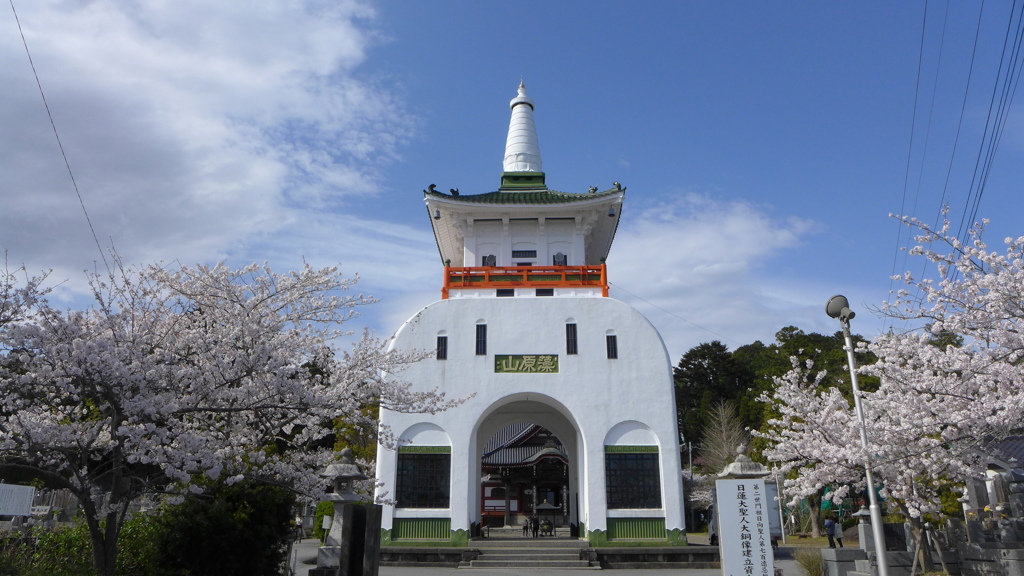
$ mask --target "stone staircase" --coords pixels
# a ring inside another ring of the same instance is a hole
[[[589,560],[581,559],[581,550],[588,546],[587,542],[576,539],[552,537],[540,538],[493,537],[471,541],[470,546],[479,550],[479,555],[474,559],[460,566],[460,568],[585,569],[601,569],[597,564],[593,565]]]
[[[872,568],[870,560],[855,560],[855,569],[847,572],[847,576],[873,576],[875,572]]]

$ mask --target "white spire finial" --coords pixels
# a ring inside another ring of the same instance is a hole
[[[525,85],[521,78],[517,97],[510,101],[511,117],[504,158],[504,172],[543,172],[539,147],[533,115],[534,105],[533,101],[527,96]]]

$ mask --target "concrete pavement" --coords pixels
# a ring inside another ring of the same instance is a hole
[[[561,576],[566,574],[567,570],[548,569],[542,570],[506,569],[477,569],[471,570],[455,568],[417,567],[395,567],[381,566],[379,576],[463,576],[475,572],[481,572],[489,576]],[[319,543],[318,539],[305,539],[294,546],[291,561],[295,576],[308,576],[309,569],[314,568]],[[616,576],[712,576],[721,574],[721,569],[617,569],[608,571]],[[793,559],[788,549],[782,547],[774,566],[781,569],[786,576],[801,576],[804,572]]]

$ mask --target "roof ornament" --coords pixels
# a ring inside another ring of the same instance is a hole
[[[618,181],[614,181],[616,182],[613,182],[613,186],[616,191],[620,191],[624,192],[626,189],[626,187],[623,187]]]
[[[458,188],[449,189],[452,196],[459,196],[460,194],[460,192]]]
[[[590,186],[588,189],[588,193],[593,194],[597,192],[597,187],[595,186]]]
[[[434,184],[430,184],[427,189],[423,191],[425,195],[426,194],[432,194],[436,193],[436,185]]]
[[[734,462],[728,464],[722,472],[718,474],[718,478],[763,478],[768,476],[770,472],[764,465],[751,460],[747,454],[748,448],[747,443],[742,443],[736,449],[737,456]]]
[[[521,81],[518,90],[517,96],[510,101],[511,116],[506,145],[503,167],[505,172],[543,172],[539,146],[533,114],[534,108],[534,101],[527,96],[525,84]]]

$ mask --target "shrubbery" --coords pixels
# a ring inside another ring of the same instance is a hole
[[[89,533],[84,523],[79,521],[52,529],[38,527],[25,537],[11,537],[6,540],[0,553],[0,576],[93,576],[98,574],[92,566],[92,551]],[[138,516],[125,523],[119,543],[119,555],[117,565],[117,574],[145,576],[155,574],[153,559],[154,542],[153,535],[157,532],[155,518],[148,516]]]
[[[243,482],[232,486],[220,485],[208,487],[204,494],[188,497],[182,504],[165,507],[152,513],[137,515],[125,523],[118,543],[117,574],[121,576],[192,576],[215,575],[276,576],[287,557],[288,545],[294,533],[291,521],[295,498],[293,492],[280,487]],[[89,532],[82,521],[50,530],[40,527],[33,530],[30,537],[0,539],[0,576],[95,576]]]
[[[329,531],[322,527],[324,517],[329,516],[333,516],[334,512],[334,507],[332,502],[320,502],[316,508],[313,529],[313,536],[323,542],[325,541]]]
[[[295,499],[294,493],[281,487],[249,482],[241,482],[231,486],[219,485],[203,495],[191,497],[180,505],[170,508],[163,513],[159,522],[162,528],[157,554],[158,561],[167,576],[182,574],[196,575],[201,574],[260,576],[278,576],[281,564],[287,559],[288,545],[295,533],[291,522]]]

